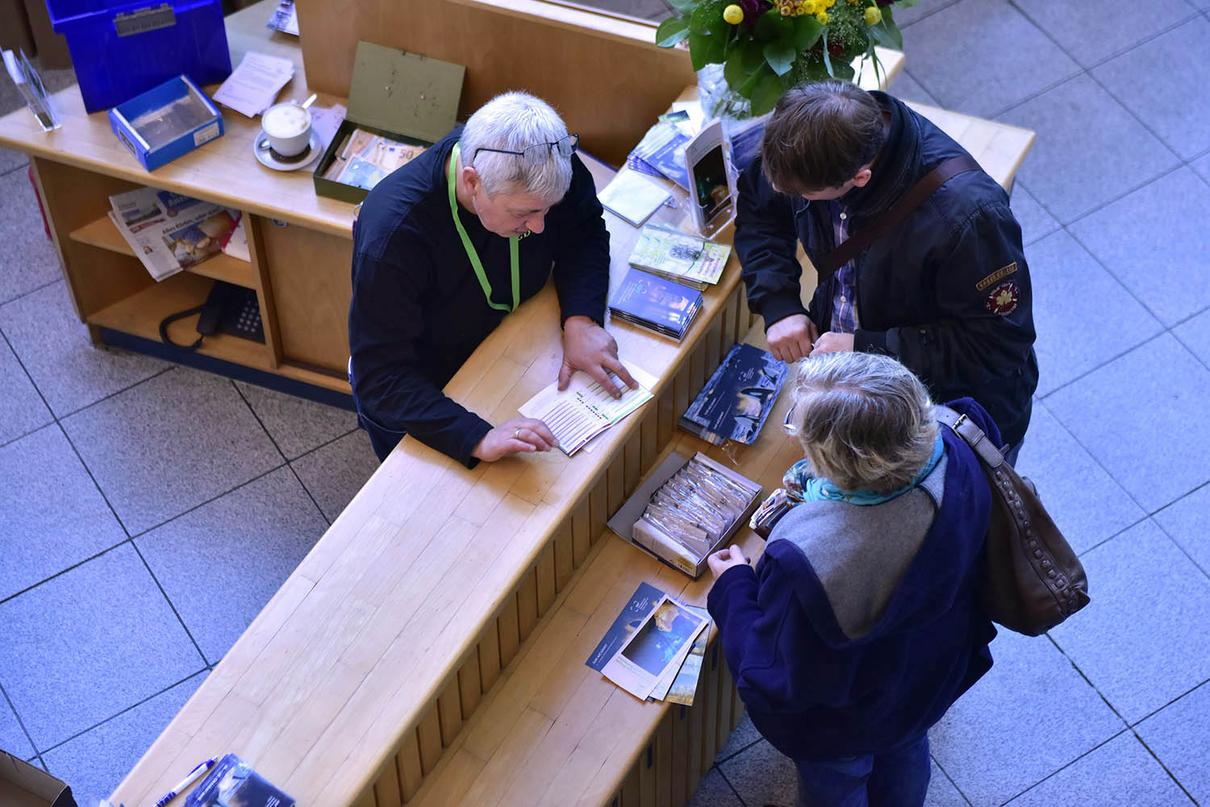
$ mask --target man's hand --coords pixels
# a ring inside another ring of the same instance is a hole
[[[722,575],[726,570],[734,566],[746,565],[750,563],[749,559],[745,556],[738,545],[733,545],[710,555],[707,560],[710,571],[715,579]]]
[[[575,371],[584,371],[616,398],[621,397],[623,390],[619,389],[609,373],[613,373],[632,389],[639,387],[619,359],[617,344],[611,335],[590,318],[582,316],[572,316],[565,321],[563,331],[563,359],[558,378],[558,390],[566,390]]]
[[[818,338],[817,329],[805,314],[797,314],[779,320],[767,329],[767,339],[771,352],[775,358],[787,363],[793,362],[810,355],[814,341]]]
[[[847,333],[828,332],[818,337],[811,355],[838,352],[852,352],[854,348],[854,334]]]
[[[520,417],[511,419],[490,430],[472,451],[472,456],[482,461],[492,462],[513,454],[540,451],[544,452],[557,447],[557,440],[547,425],[542,420]]]

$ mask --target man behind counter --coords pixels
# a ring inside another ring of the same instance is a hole
[[[497,96],[421,155],[380,182],[369,194],[354,226],[353,291],[349,318],[350,380],[361,426],[366,429],[380,461],[408,434],[470,467],[517,453],[545,451],[556,446],[555,437],[541,420],[517,417],[495,426],[444,395],[442,388],[506,315],[542,289],[552,272],[561,311],[563,359],[558,379],[562,389],[578,369],[620,395],[610,372],[632,387],[636,384],[619,360],[616,342],[603,328],[609,277],[609,239],[591,175],[575,154],[577,140],[551,106],[531,95],[515,92]]]

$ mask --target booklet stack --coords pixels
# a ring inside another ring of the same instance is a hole
[[[749,445],[754,442],[773,407],[784,382],[787,367],[769,353],[751,345],[741,343],[734,346],[680,419],[680,427],[714,445],[721,445],[728,440]]]
[[[689,190],[689,178],[684,156],[684,147],[692,138],[675,120],[660,120],[648,132],[628,156],[627,166],[634,170],[654,176],[669,179],[686,190]]]
[[[726,265],[731,248],[678,230],[658,225],[648,225],[643,227],[630,256],[630,265],[693,287],[699,290],[718,283]]]
[[[240,221],[241,213],[218,205],[167,191],[144,188],[109,197],[111,204],[110,217],[119,232],[154,279],[159,281],[197,264],[225,250]],[[248,260],[245,241],[243,259]]]
[[[687,706],[692,706],[700,676],[711,623],[706,609],[682,604],[654,586],[642,582],[585,664],[638,698],[653,701],[663,700]]]
[[[674,282],[632,268],[610,302],[609,308],[613,317],[630,322],[680,341],[686,333],[702,307],[703,297],[701,293]]]

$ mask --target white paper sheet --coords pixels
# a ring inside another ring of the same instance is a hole
[[[258,115],[274,103],[279,91],[293,78],[294,64],[290,60],[250,51],[214,94],[214,100],[250,118]]]
[[[649,389],[656,381],[655,377],[628,363],[623,363],[640,386],[636,389],[627,388],[621,397],[616,399],[584,372],[576,372],[566,390],[559,392],[557,383],[550,384],[518,409],[523,416],[543,420],[554,434],[561,450],[570,457],[595,436],[621,420],[653,397]]]
[[[624,170],[617,175],[598,196],[602,205],[632,225],[638,227],[667,201],[670,195],[667,189],[637,172]]]

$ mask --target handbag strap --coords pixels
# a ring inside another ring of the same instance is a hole
[[[1001,467],[1004,462],[1003,453],[995,446],[982,429],[964,414],[960,414],[951,408],[942,405],[938,405],[933,408],[937,421],[947,426],[961,437],[980,458],[982,462],[993,470]]]
[[[816,265],[821,275],[829,275],[867,249],[873,242],[902,221],[928,199],[938,188],[955,175],[969,171],[980,170],[979,164],[966,154],[944,160],[920,179],[886,211],[848,238]]]

